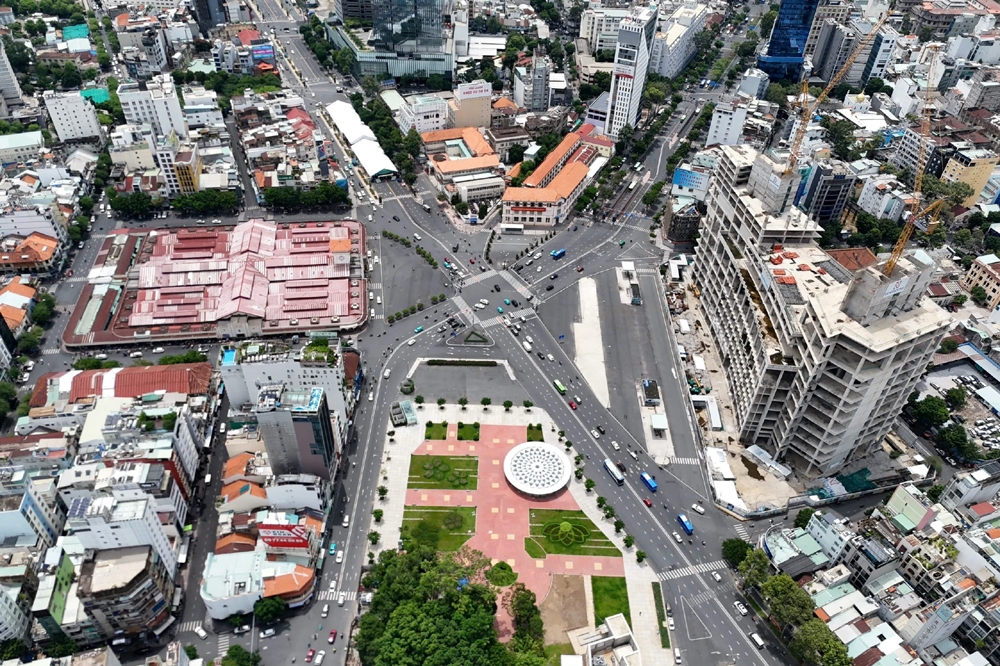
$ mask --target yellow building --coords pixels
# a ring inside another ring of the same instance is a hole
[[[961,182],[968,184],[973,189],[973,195],[962,202],[965,207],[972,207],[977,201],[994,168],[998,162],[998,157],[993,151],[982,149],[956,151],[949,160],[942,174],[941,180],[948,183]]]
[[[196,148],[194,148],[177,153],[174,164],[174,168],[180,193],[186,195],[196,193],[199,189],[199,182],[201,167],[201,160]]]

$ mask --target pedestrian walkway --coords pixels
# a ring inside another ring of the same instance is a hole
[[[382,288],[382,283],[378,282],[373,282],[369,281],[368,285],[370,290],[381,290]]]
[[[479,283],[483,281],[494,277],[498,275],[498,273],[494,268],[489,270],[463,279],[461,285],[463,287]]]
[[[700,460],[696,457],[670,457],[669,461],[671,465],[700,465]]]
[[[218,635],[218,653],[219,661],[221,661],[228,651],[232,635],[228,633]]]
[[[186,632],[193,632],[197,627],[201,626],[201,622],[196,620],[184,622],[179,625],[179,632],[183,633]]]
[[[268,210],[264,207],[259,205],[248,205],[243,208],[243,212],[247,213],[260,212],[265,212]]]
[[[58,354],[62,351],[57,347],[55,348],[47,348],[42,350],[40,354],[47,355],[53,355]]]
[[[506,312],[505,315],[500,315],[482,320],[481,323],[484,327],[490,327],[500,325],[503,323],[503,317],[508,316],[513,320],[515,320],[522,316],[526,318],[535,314],[532,309],[521,309],[521,310]]]
[[[505,280],[512,285],[519,294],[526,298],[531,295],[531,292],[523,282],[521,277],[505,269],[501,273]]]
[[[751,537],[747,528],[743,523],[734,525],[734,528],[737,533],[739,538],[749,543],[753,543]]]
[[[723,560],[713,562],[698,564],[682,568],[665,571],[657,574],[657,578],[662,581],[671,580],[693,575],[707,573],[714,570],[723,569],[729,565]]]
[[[357,599],[357,591],[353,590],[349,591],[345,590],[337,590],[335,591],[325,590],[318,593],[317,597],[319,601],[334,601],[338,600],[341,593],[344,593],[346,601],[353,601]]]

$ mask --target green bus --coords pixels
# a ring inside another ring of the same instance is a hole
[[[562,395],[566,395],[566,389],[564,385],[558,380],[554,380],[553,383],[557,391]]]

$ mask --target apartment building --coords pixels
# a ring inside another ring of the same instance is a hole
[[[655,34],[651,48],[649,70],[668,78],[672,78],[678,76],[697,51],[693,38],[704,28],[709,12],[709,6],[695,2],[686,2],[680,6],[662,22],[660,30]]]
[[[172,130],[181,138],[187,137],[188,131],[183,112],[172,78],[168,75],[159,75],[146,82],[128,82],[120,84],[117,92],[127,124],[134,125],[150,124],[155,132],[160,135],[169,135]]]
[[[281,381],[262,387],[258,394],[254,408],[257,421],[260,425],[271,464],[276,474],[312,474],[325,480],[332,480],[338,468],[339,456],[326,392],[320,385],[306,389],[294,389]]]
[[[880,219],[887,219],[898,223],[902,216],[903,212],[915,204],[915,199],[912,194],[903,188],[902,184],[892,177],[874,177],[866,179],[857,202],[858,208],[863,211]]]
[[[581,15],[580,22],[579,37],[587,40],[591,55],[601,51],[614,51],[616,48],[619,26],[622,20],[629,16],[630,12],[628,8],[615,8],[599,6],[585,9]]]
[[[61,93],[46,91],[43,97],[46,108],[61,142],[83,139],[101,137],[102,133],[95,108],[92,103],[76,91]]]
[[[816,45],[823,26],[828,19],[838,24],[846,23],[852,11],[852,4],[843,0],[821,0],[815,11],[814,17],[804,50],[804,56],[812,57],[816,49]]]
[[[738,100],[719,102],[714,108],[710,125],[705,140],[705,146],[718,145],[739,145],[747,113],[747,107]]]
[[[651,47],[657,24],[657,9],[655,5],[649,7],[635,7],[629,16],[622,20],[619,28],[614,70],[612,76],[608,121],[604,133],[614,141],[618,141],[618,133],[626,124],[635,129],[637,121],[649,63]]]
[[[962,288],[970,292],[977,287],[983,288],[988,296],[984,306],[991,310],[996,309],[1000,304],[1000,257],[992,253],[977,257],[970,268],[960,281]]]
[[[817,162],[812,166],[806,181],[804,191],[797,205],[813,219],[824,226],[841,218],[846,205],[852,194],[858,178],[843,161],[832,160],[825,162]]]
[[[443,129],[447,126],[448,118],[448,103],[443,99],[435,95],[414,95],[406,98],[400,109],[398,122],[401,133],[406,134],[412,129],[422,133]]]
[[[828,475],[880,444],[951,323],[946,313],[923,298],[936,265],[922,250],[903,256],[890,279],[875,266],[850,270],[815,245],[820,225],[790,205],[799,181],[799,174],[746,146],[725,146],[709,191],[693,278],[700,288],[707,319],[722,358],[743,443],[759,445],[777,459],[793,465],[805,476]]]
[[[998,162],[998,155],[991,150],[979,149],[970,150],[956,150],[948,161],[942,173],[941,180],[948,183],[961,182],[969,185],[973,193],[963,201],[962,205],[968,208],[974,206]]]

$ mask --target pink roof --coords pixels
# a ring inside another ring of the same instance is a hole
[[[254,40],[260,39],[260,31],[249,29],[244,29],[238,33],[237,38],[243,46],[250,46]]]
[[[983,502],[971,506],[970,509],[981,518],[992,514],[996,512],[996,508],[991,504],[987,502]]]

